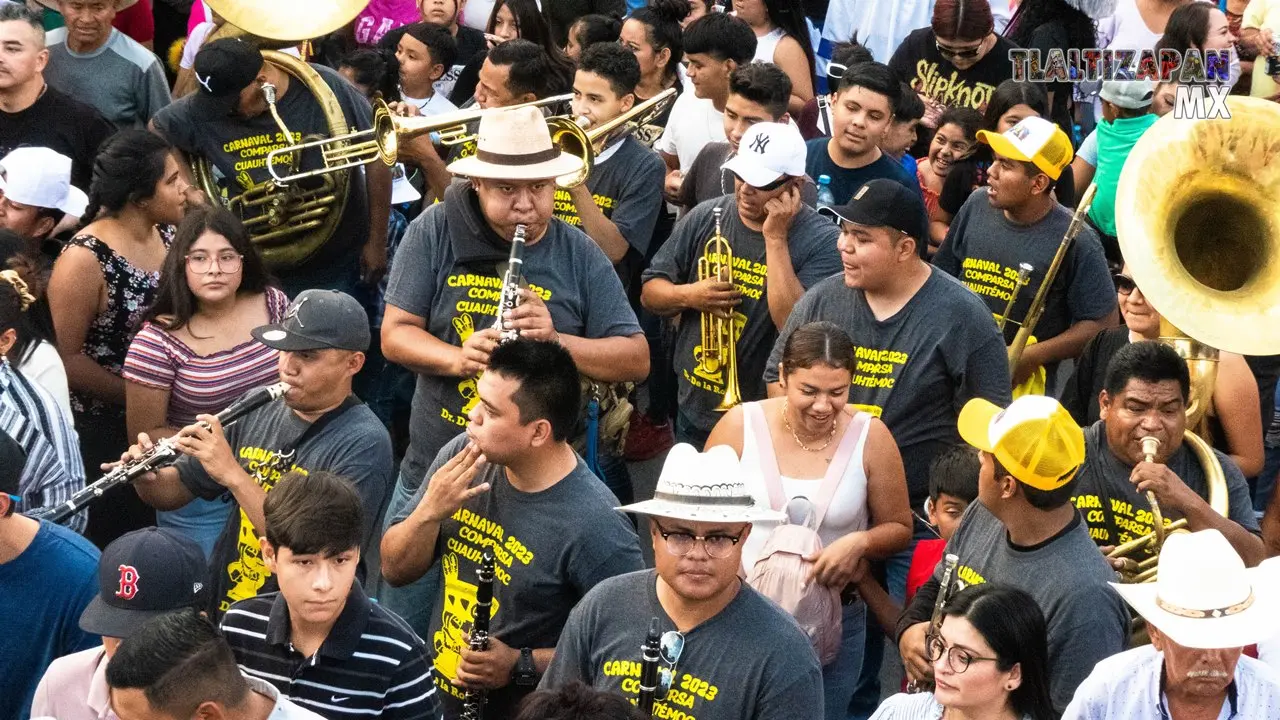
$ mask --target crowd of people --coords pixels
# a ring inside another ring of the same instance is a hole
[[[0,638],[0,718],[79,720],[267,718],[818,720],[1104,720],[1280,717],[1280,561],[1280,337],[1268,326],[1205,357],[1170,339],[1187,320],[1189,287],[1263,289],[1205,254],[1224,238],[1260,263],[1277,241],[1261,209],[1226,203],[1160,237],[1137,237],[1133,215],[1177,210],[1139,190],[1146,175],[1179,171],[1171,144],[1185,136],[1186,115],[1190,90],[1254,97],[1259,119],[1280,96],[1278,0],[829,0],[336,0],[299,6],[230,0],[0,0]],[[1017,58],[1090,50],[1173,51],[1212,71],[1090,78],[1025,70]],[[1152,273],[1152,255],[1177,255],[1191,281]],[[1252,182],[1234,155],[1221,186]]]

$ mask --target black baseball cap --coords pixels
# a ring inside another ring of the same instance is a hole
[[[259,327],[252,331],[253,337],[268,347],[283,351],[298,351],[324,349],[340,349],[363,352],[368,349],[370,342],[369,318],[362,305],[350,295],[335,290],[311,289],[303,292],[293,301],[281,322]]]
[[[208,564],[201,548],[193,539],[168,528],[149,527],[125,534],[109,544],[102,552],[98,568],[99,592],[81,614],[79,625],[85,632],[115,638],[127,638],[143,624],[154,617],[183,608],[202,608],[209,598],[206,584]]]
[[[821,208],[819,212],[834,216],[843,221],[865,226],[894,228],[914,238],[918,246],[923,248],[928,241],[927,211],[920,194],[895,181],[887,179],[874,179],[862,185],[845,205]]]
[[[192,98],[193,109],[202,115],[210,117],[223,117],[234,109],[240,92],[253,83],[264,63],[260,49],[252,43],[238,38],[224,38],[205,44],[198,52],[193,64],[193,70],[197,83],[197,89]]]

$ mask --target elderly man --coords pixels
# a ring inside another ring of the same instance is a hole
[[[1250,570],[1221,532],[1211,529],[1189,534],[1174,534],[1165,542],[1159,561],[1157,583],[1112,585],[1146,622],[1152,643],[1100,661],[1078,689],[1063,720],[1198,720],[1202,718],[1275,718],[1280,711],[1280,677],[1269,666],[1242,654],[1243,648],[1276,634],[1280,607],[1280,566],[1270,563]]]
[[[661,653],[667,664],[659,678],[654,715],[658,717],[694,717],[704,720],[781,720],[822,718],[823,696],[820,666],[808,637],[788,614],[739,578],[744,541],[756,521],[778,521],[783,514],[757,504],[741,480],[738,459],[730,448],[721,445],[701,454],[688,444],[679,444],[668,454],[653,499],[619,509],[648,516],[656,568],[614,577],[589,592],[571,613],[541,687],[556,688],[577,680],[630,697],[639,694],[641,650],[652,616],[663,633]]]
[[[161,61],[151,51],[112,26],[118,12],[134,4],[135,0],[58,0],[57,8],[65,18],[66,26],[48,33],[48,65],[46,72],[48,82],[66,94],[87,102],[118,128],[145,125],[161,109],[172,101]]]

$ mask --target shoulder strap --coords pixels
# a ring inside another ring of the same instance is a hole
[[[815,502],[815,529],[820,527],[839,486],[846,473],[847,467],[862,438],[870,426],[870,414],[857,410],[849,423],[824,477]]]
[[[294,453],[305,444],[305,442],[314,437],[329,424],[345,413],[346,411],[363,403],[356,395],[350,394],[340,405],[324,414],[309,426],[287,447],[280,449],[280,455],[285,456],[297,457]]]
[[[760,402],[749,402],[742,405],[744,416],[744,430],[749,427],[754,436],[757,449],[759,466],[772,509],[781,510],[786,506],[786,498],[782,487],[779,470],[766,417]]]

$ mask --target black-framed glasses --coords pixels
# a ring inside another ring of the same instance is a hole
[[[667,667],[659,668],[659,680],[654,697],[656,701],[665,700],[673,686],[676,675],[676,667],[684,648],[685,640],[683,634],[675,630],[665,632],[661,637],[659,648],[659,658]]]
[[[743,533],[733,536],[722,534],[713,534],[698,536],[682,531],[668,531],[656,522],[654,524],[664,541],[667,551],[671,554],[681,558],[688,555],[700,540],[703,544],[706,552],[711,558],[720,559],[727,557],[742,538]]]
[[[998,662],[999,658],[981,657],[966,649],[954,646],[949,647],[941,636],[935,635],[928,639],[927,648],[927,657],[931,663],[935,663],[945,655],[948,667],[956,674],[964,673],[973,662],[983,661]]]
[[[185,255],[189,269],[198,274],[208,272],[216,264],[219,270],[228,274],[236,273],[241,269],[243,261],[243,255],[233,252],[223,252],[216,255],[200,252]]]
[[[971,48],[956,48],[942,44],[941,42],[935,41],[935,46],[938,52],[943,55],[948,57],[960,59],[972,59],[978,57],[983,49],[981,45]]]
[[[1136,288],[1136,283],[1131,277],[1118,273],[1113,275],[1113,279],[1117,293],[1121,295],[1130,295]]]

